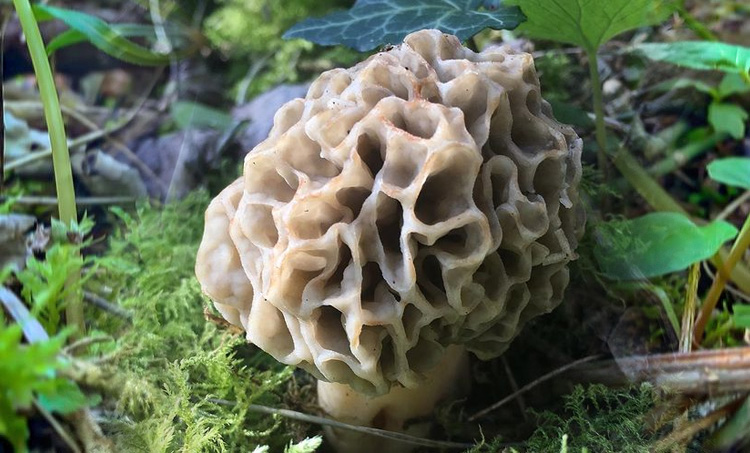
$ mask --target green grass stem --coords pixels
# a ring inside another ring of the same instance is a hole
[[[35,72],[51,143],[59,217],[64,224],[69,226],[77,222],[77,215],[71,165],[64,123],[52,72],[40,31],[29,0],[12,0],[22,28]],[[82,335],[84,331],[83,304],[80,298],[74,296],[67,302],[66,313],[68,325],[75,326]],[[72,279],[80,276],[71,276]]]
[[[750,245],[750,216],[748,216],[737,238],[730,251],[725,263],[718,267],[718,271],[716,277],[713,281],[702,307],[698,318],[695,324],[694,337],[694,343],[700,344],[705,327],[713,311],[717,304],[731,273]]]

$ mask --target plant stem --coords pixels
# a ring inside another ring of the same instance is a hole
[[[13,0],[14,5],[25,37],[35,73],[44,110],[52,151],[53,163],[58,204],[59,218],[65,225],[70,226],[77,221],[77,216],[72,173],[65,129],[54,80],[38,25],[34,16],[29,0]],[[77,327],[79,335],[84,333],[84,322],[82,301],[77,297],[72,297],[68,302],[66,308],[67,321],[68,325]],[[80,276],[71,276],[69,280]]]
[[[602,172],[603,181],[608,181],[608,171],[607,148],[604,115],[604,107],[602,89],[599,73],[597,55],[596,49],[586,49],[587,54],[593,98],[593,105],[595,116],[595,133],[598,146],[597,158],[599,170]]]
[[[695,324],[695,327],[693,340],[696,344],[700,344],[704,329],[709,319],[730,276],[732,270],[738,262],[750,245],[750,216],[748,216],[737,238],[730,251],[726,261],[723,265],[718,267],[717,275],[712,284],[707,295],[698,318]]]

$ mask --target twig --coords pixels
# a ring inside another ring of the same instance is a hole
[[[511,387],[511,389],[514,393],[519,391],[519,388],[506,357],[501,355],[501,361],[505,372]],[[517,399],[517,403],[524,420],[528,420],[528,416],[526,412],[526,406],[524,398],[520,395]]]
[[[120,307],[93,293],[84,290],[84,301],[85,301],[105,311],[122,318],[132,323],[133,314]]]
[[[739,299],[743,300],[748,303],[750,303],[750,295],[746,294],[743,292],[737,289],[732,286],[727,285],[724,289],[735,297]],[[708,262],[704,260],[703,265],[703,269],[707,276],[712,280],[716,278],[716,274],[711,269]]]
[[[80,197],[76,199],[76,204],[79,206],[105,205],[112,204],[127,204],[136,202],[138,198],[130,197],[118,197]],[[56,206],[58,202],[56,197],[48,196],[22,196],[22,197],[13,197],[14,204],[25,205],[45,205]],[[0,196],[0,203],[5,201],[10,197]]]
[[[277,415],[303,422],[310,423],[358,432],[380,437],[413,445],[434,448],[467,449],[474,447],[475,444],[446,441],[439,441],[412,436],[407,434],[369,427],[348,424],[327,418],[303,413],[286,409],[273,408],[265,406],[253,404],[249,404],[244,407],[252,411],[272,415]],[[208,401],[217,404],[229,406],[233,406],[237,404],[236,402],[215,398],[208,398]]]
[[[637,383],[648,382],[663,390],[691,395],[714,395],[750,391],[750,347],[739,347],[714,350],[702,350],[684,354],[672,353],[629,357],[595,363],[573,374],[577,379],[587,382],[600,382],[610,385],[631,385]]]
[[[122,153],[129,163],[136,167],[158,185],[166,194],[166,184],[155,174],[153,170],[142,161],[132,150],[119,140],[106,134],[103,138],[107,140],[111,145]],[[42,103],[34,101],[15,101],[7,103],[6,108],[17,117],[29,117],[32,112],[36,114],[38,111],[38,116],[42,116]],[[90,120],[82,113],[74,109],[62,105],[61,109],[63,113],[77,121],[92,132],[102,132],[103,130],[97,124]]]
[[[57,421],[53,415],[49,412],[35,399],[33,399],[33,404],[35,408],[45,419],[65,443],[68,447],[71,450],[75,453],[83,453],[75,441],[62,425]]]
[[[687,424],[680,429],[673,432],[652,446],[652,451],[657,452],[667,450],[679,442],[689,440],[702,431],[709,428],[722,419],[737,410],[747,397],[743,396],[721,407],[710,413],[705,417]]]
[[[601,355],[595,355],[582,358],[550,372],[540,377],[503,399],[469,417],[467,421],[471,422],[504,405],[532,389],[538,385],[571,369],[591,361],[601,358]]]
[[[721,211],[715,218],[723,220],[729,217],[733,212],[739,208],[739,206],[750,200],[750,190],[747,190],[740,196],[734,200]]]
[[[204,309],[204,317],[207,321],[217,325],[221,328],[227,329],[231,334],[238,335],[244,335],[244,330],[239,327],[232,324],[225,319],[221,317],[215,315],[210,312],[207,306]]]
[[[72,355],[73,351],[86,347],[93,344],[113,340],[113,338],[106,335],[91,337],[93,336],[88,336],[76,341],[73,343],[65,347],[62,352],[68,355]]]

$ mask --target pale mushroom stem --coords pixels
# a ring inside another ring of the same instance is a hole
[[[393,431],[402,432],[421,437],[428,435],[431,423],[423,420],[430,416],[439,402],[454,398],[459,398],[468,393],[469,379],[468,356],[466,350],[461,346],[449,346],[442,361],[426,374],[426,380],[417,388],[393,387],[389,393],[381,396],[371,397],[357,392],[348,385],[318,381],[318,401],[321,408],[330,416],[338,421],[361,426],[368,426]],[[338,453],[364,453],[375,452],[404,453],[412,451],[415,447],[407,444],[356,432],[329,428],[325,434]]]

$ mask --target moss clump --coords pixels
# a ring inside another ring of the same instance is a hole
[[[560,413],[544,412],[539,415],[538,428],[526,443],[526,451],[535,452],[560,452],[562,447],[571,452],[585,451],[610,453],[648,452],[652,438],[644,429],[644,419],[649,410],[653,408],[654,396],[652,387],[645,385],[631,389],[611,389],[599,384],[586,387],[578,386],[564,398],[564,411]],[[567,436],[566,442],[562,442],[563,436]]]
[[[104,426],[116,442],[119,451],[171,452],[250,451],[257,445],[269,445],[273,451],[280,451],[292,441],[282,428],[283,420],[249,412],[248,404],[280,405],[292,370],[278,364],[263,353],[246,345],[242,338],[228,334],[203,318],[206,301],[193,274],[194,258],[203,228],[203,213],[209,200],[207,194],[199,193],[159,210],[142,204],[132,216],[122,211],[116,211],[125,224],[123,233],[112,237],[108,256],[99,260],[103,269],[96,277],[101,290],[108,288],[112,299],[132,313],[132,325],[117,321],[108,315],[100,315],[97,323],[101,329],[118,338],[113,354],[112,373],[118,376],[119,399],[115,405],[116,415]]]
[[[330,59],[329,64],[341,63],[349,65],[359,59],[356,52],[341,49],[315,50],[313,44],[300,39],[286,40],[282,38],[283,33],[297,22],[308,17],[322,15],[336,8],[350,7],[352,2],[347,0],[324,0],[313,2],[305,0],[290,0],[282,2],[263,0],[221,0],[221,6],[204,21],[204,32],[209,41],[225,55],[234,59],[245,63],[243,67],[234,68],[243,76],[249,72],[254,74],[250,85],[247,91],[248,95],[257,95],[282,82],[296,82],[302,79],[298,68],[315,65]],[[311,67],[311,72],[319,72],[321,68]]]

